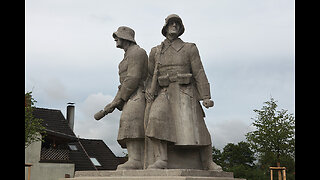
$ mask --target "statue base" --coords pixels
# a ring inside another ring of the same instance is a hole
[[[191,169],[162,169],[160,170],[128,170],[110,171],[106,170],[98,171],[75,171],[75,178],[61,178],[58,180],[141,180],[198,180],[241,180],[233,177],[233,172],[215,171],[211,171]],[[240,179],[243,180],[245,179]]]

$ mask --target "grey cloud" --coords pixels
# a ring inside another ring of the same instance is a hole
[[[122,156],[124,151],[118,144],[116,140],[118,132],[120,116],[120,111],[116,110],[113,113],[109,114],[97,122],[93,117],[95,113],[102,109],[109,103],[113,100],[113,96],[107,95],[102,94],[104,93],[95,93],[97,94],[92,94],[87,97],[83,102],[80,102],[78,106],[76,106],[75,124],[74,128],[75,134],[80,136],[81,138],[85,138],[102,139],[110,148],[117,156]]]
[[[246,141],[245,134],[253,130],[253,128],[248,124],[240,120],[230,119],[217,123],[213,124],[210,132],[211,134],[212,142],[215,147],[221,150],[223,149],[223,147],[229,143],[237,143],[241,141]]]

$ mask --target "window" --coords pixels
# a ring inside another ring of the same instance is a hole
[[[91,162],[96,166],[101,166],[101,165],[96,158],[90,157]]]
[[[70,150],[75,151],[79,150],[78,149],[76,145],[70,145],[69,143],[68,147],[69,145]]]

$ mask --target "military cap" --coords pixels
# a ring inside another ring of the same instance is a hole
[[[134,30],[129,27],[124,26],[120,26],[122,27],[119,27],[117,31],[112,34],[113,38],[117,38],[116,37],[130,41],[136,43],[136,41],[134,39],[135,34]]]
[[[172,14],[170,15],[165,19],[165,23],[163,27],[161,33],[162,31],[163,36],[166,36],[167,30],[167,28],[169,21],[174,19],[178,21],[176,22],[179,22],[181,27],[180,31],[178,35],[179,36],[183,34],[185,29],[183,23],[182,24],[182,19],[176,14]]]

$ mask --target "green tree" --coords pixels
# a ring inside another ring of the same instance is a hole
[[[221,165],[222,165],[222,161],[221,158],[222,156],[221,151],[213,146],[212,149],[212,159],[216,164]]]
[[[34,106],[35,101],[32,96],[32,92],[29,92],[25,93],[25,148],[29,146],[32,143],[36,141],[40,141],[41,139],[41,138],[40,134],[44,134],[45,132],[45,128],[41,125],[42,120],[37,118],[34,118],[32,113]]]
[[[254,165],[253,163],[255,159],[254,157],[254,153],[250,148],[250,144],[242,141],[237,144],[229,143],[223,148],[222,157],[221,159],[223,160],[225,166],[228,167],[232,167],[238,165],[248,166],[250,167]]]
[[[257,114],[256,118],[251,118],[254,120],[253,124],[257,130],[255,130],[246,134],[246,139],[250,144],[252,148],[257,154],[259,158],[259,162],[261,167],[265,169],[271,166],[280,165],[281,162],[288,161],[288,158],[295,159],[295,119],[292,114],[288,114],[286,109],[277,110],[277,105],[275,100],[271,97],[270,101],[265,102],[261,110],[254,109]]]
[[[223,162],[222,166],[225,171],[233,172],[234,173],[234,177],[241,178],[245,178],[248,180],[257,178],[262,179],[263,178],[259,178],[264,175],[255,170],[257,170],[254,165],[255,157],[254,158],[254,153],[250,148],[250,144],[242,141],[237,144],[229,143],[223,148],[222,156],[221,159]],[[254,177],[256,178],[251,178]]]
[[[228,171],[233,172],[235,178],[243,178],[247,180],[270,180],[270,177],[267,176],[265,172],[255,166],[253,167],[249,167],[245,165],[241,164],[240,165],[236,165],[232,167],[229,168]]]

